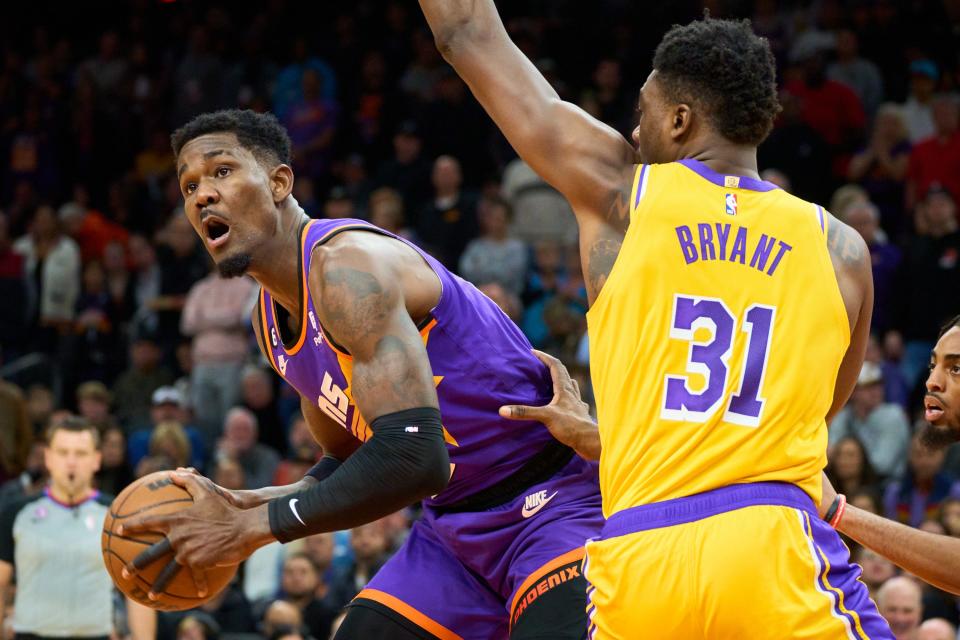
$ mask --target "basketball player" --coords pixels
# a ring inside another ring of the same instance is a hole
[[[819,207],[796,198],[758,178],[756,148],[770,132],[777,109],[774,62],[768,43],[753,34],[748,23],[707,19],[669,30],[657,48],[652,70],[638,98],[637,152],[616,132],[563,101],[510,40],[491,0],[420,0],[439,47],[525,161],[568,198],[576,214],[590,303],[588,318],[593,383],[598,407],[601,487],[606,525],[597,540],[586,543],[590,638],[633,638],[641,628],[656,638],[891,638],[890,631],[871,601],[836,532],[817,517],[827,437],[825,418],[841,408],[850,394],[865,351],[873,297],[869,254],[860,236]]]
[[[178,562],[192,570],[201,589],[204,566],[240,562],[259,546],[276,539],[281,542],[373,521],[421,499],[425,510],[404,545],[354,600],[336,638],[582,638],[586,628],[586,585],[579,571],[585,539],[598,533],[602,524],[596,464],[579,458],[537,422],[514,423],[498,416],[498,406],[523,399],[524,404],[541,404],[551,396],[549,375],[518,328],[487,297],[409,243],[360,220],[311,220],[291,197],[290,139],[274,117],[243,110],[202,114],[174,134],[173,143],[186,214],[225,278],[250,273],[263,287],[252,321],[262,350],[276,371],[301,393],[303,413],[326,455],[299,485],[230,494],[196,474],[173,475],[195,497],[195,506],[171,516],[144,516],[124,525],[122,532],[160,530],[168,536],[127,569],[133,572],[172,546]]]

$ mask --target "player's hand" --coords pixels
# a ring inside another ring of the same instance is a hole
[[[176,469],[176,473],[181,473],[192,474],[204,489],[217,493],[222,497],[232,506],[242,509],[246,509],[255,506],[260,503],[254,503],[251,499],[249,492],[242,490],[233,490],[222,487],[200,473],[194,467],[180,467]]]
[[[153,600],[181,568],[191,571],[199,597],[204,597],[208,591],[205,570],[214,566],[235,565],[246,559],[259,545],[252,542],[256,528],[248,525],[246,515],[254,512],[241,510],[231,504],[220,494],[203,481],[203,477],[193,473],[171,472],[170,481],[188,490],[195,503],[189,508],[173,513],[157,515],[151,514],[131,518],[122,524],[117,533],[127,536],[148,531],[163,533],[166,537],[137,556],[123,569],[123,577],[127,579],[172,550],[175,556],[157,577],[148,595]]]
[[[820,517],[823,518],[829,508],[835,499],[837,494],[835,489],[832,485],[826,474],[822,472],[822,496],[818,511]]]
[[[553,384],[554,395],[550,403],[544,406],[507,405],[500,408],[498,413],[505,418],[519,420],[533,420],[542,422],[556,439],[577,451],[582,456],[589,459],[598,459],[600,451],[599,432],[589,412],[589,405],[582,401],[578,383],[571,378],[565,366],[556,358],[535,349],[533,353],[549,368]]]

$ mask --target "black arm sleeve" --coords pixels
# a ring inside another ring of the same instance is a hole
[[[323,481],[339,468],[343,464],[340,460],[331,456],[324,455],[316,464],[307,471],[305,475],[313,478],[319,482]]]
[[[269,523],[273,534],[282,543],[317,533],[345,529],[376,520],[444,489],[449,479],[449,458],[444,439],[439,410],[427,407],[401,411],[377,418],[370,425],[373,436],[328,477],[309,488],[268,502]]]

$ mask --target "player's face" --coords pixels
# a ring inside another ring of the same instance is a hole
[[[672,162],[679,158],[679,146],[673,133],[676,123],[675,105],[671,105],[666,99],[657,77],[657,71],[653,70],[641,89],[637,105],[637,124],[632,136],[642,161],[648,164]]]
[[[960,327],[953,327],[939,339],[931,354],[930,371],[926,384],[927,392],[924,400],[925,418],[937,432],[947,439],[955,441],[960,439]]]
[[[275,176],[276,170],[268,172],[249,150],[241,146],[233,133],[213,133],[197,137],[184,145],[177,160],[179,182],[186,215],[224,277],[241,276],[258,257],[258,250],[278,229],[278,200],[275,195],[278,191]]]
[[[76,496],[91,489],[93,477],[100,466],[100,453],[96,450],[93,434],[88,431],[71,431],[60,429],[55,432],[49,446],[45,449],[44,460],[52,483],[60,493]]]

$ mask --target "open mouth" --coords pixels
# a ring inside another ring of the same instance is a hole
[[[205,235],[208,245],[212,248],[221,246],[227,241],[230,230],[230,225],[221,219],[210,216],[204,220],[204,229]]]
[[[924,416],[926,421],[932,424],[936,424],[944,415],[944,408],[941,402],[936,397],[930,396],[926,396],[924,400],[925,415]]]

